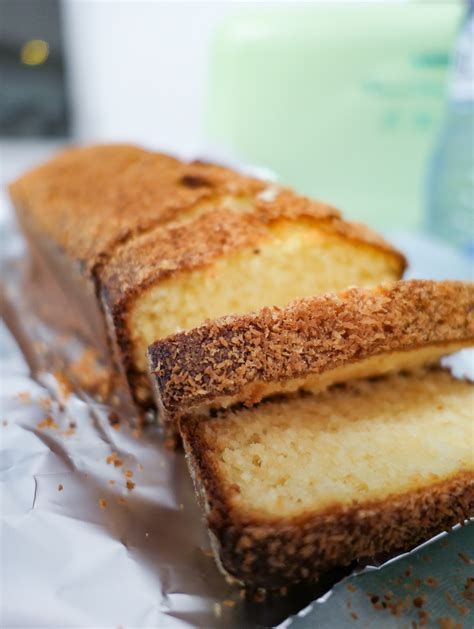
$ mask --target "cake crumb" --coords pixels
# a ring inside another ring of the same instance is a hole
[[[474,603],[474,592],[465,590],[461,594],[462,597],[469,601]]]
[[[111,426],[114,428],[118,425],[119,427],[120,425],[120,420],[119,416],[115,411],[111,411],[108,415],[108,419]]]
[[[468,557],[463,552],[459,552],[458,555],[459,558],[465,563],[469,565],[473,564],[474,562],[474,560],[472,560]]]
[[[462,629],[462,625],[454,622],[452,618],[446,617],[441,617],[437,619],[437,624],[439,625],[440,629]]]
[[[348,583],[346,586],[346,589],[350,592],[356,592],[357,590],[356,585],[355,587],[352,583]]]
[[[44,410],[49,411],[51,410],[52,404],[52,399],[48,397],[44,397],[46,398],[40,398],[38,401],[38,403]]]
[[[48,416],[36,425],[41,430],[49,428],[55,430],[59,428],[58,424],[55,422],[51,416]]]
[[[17,398],[21,401],[26,403],[31,402],[32,398],[31,393],[24,391],[26,392],[20,392],[17,394]]]
[[[353,620],[357,620],[358,618],[358,616],[356,612],[351,612],[351,618],[352,616]]]
[[[119,457],[117,452],[112,452],[112,454],[106,457],[106,463],[115,467],[120,467],[123,465],[123,461]]]
[[[113,486],[114,485],[116,484],[116,481],[114,480],[109,480],[108,483]]]
[[[75,427],[70,427],[66,430],[61,432],[60,435],[64,437],[69,437],[75,435],[76,431]]]
[[[125,477],[130,478],[134,477],[133,476],[133,471],[128,469],[127,468],[124,472]]]
[[[426,601],[425,602],[425,597],[421,596],[418,596],[413,599],[413,603],[414,607],[418,608],[422,608]]]
[[[58,484],[58,491],[63,491],[63,486],[62,484]]]
[[[169,437],[165,439],[164,444],[165,448],[169,450],[176,450],[177,446],[177,442],[176,438],[172,437]]]
[[[126,486],[129,491],[132,491],[134,489],[135,485],[134,481],[128,480],[127,479]]]
[[[103,498],[99,498],[99,505],[101,509],[105,509],[107,507],[107,503],[105,499]]]
[[[435,577],[428,577],[425,581],[426,584],[431,587],[435,587],[438,586],[439,582],[438,581]]]

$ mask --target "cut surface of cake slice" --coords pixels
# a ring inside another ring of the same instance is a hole
[[[474,284],[451,281],[410,280],[372,288],[356,288],[295,301],[285,308],[266,308],[258,312],[242,316],[225,317],[154,343],[149,349],[150,366],[163,419],[170,421],[179,413],[194,411],[198,413],[239,403],[250,405],[272,394],[302,390],[315,392],[338,382],[412,368],[424,364],[437,363],[442,356],[474,344]]]
[[[146,352],[149,344],[178,330],[193,328],[208,319],[228,314],[249,312],[264,306],[283,306],[293,299],[353,285],[372,285],[401,278],[405,265],[404,257],[369,228],[344,221],[338,211],[327,205],[296,194],[290,189],[239,174],[231,169],[199,161],[187,162],[127,145],[104,145],[71,149],[21,177],[11,187],[11,195],[33,256],[38,281],[48,283],[49,299],[53,300],[53,285],[57,295],[66,292],[80,332],[113,351],[117,364],[124,371],[136,400],[146,405],[151,401]],[[58,305],[58,324],[63,319]]]
[[[251,408],[226,409],[205,420],[196,416],[181,417],[179,424],[190,469],[204,509],[218,563],[228,573],[246,584],[262,587],[277,587],[313,578],[330,568],[379,553],[405,550],[474,515],[474,384],[457,380],[443,369],[423,369],[411,374],[398,374],[336,386],[319,394],[296,394],[266,401]]]

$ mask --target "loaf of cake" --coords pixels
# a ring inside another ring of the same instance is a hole
[[[295,393],[286,397],[265,401],[251,408],[243,407],[218,411],[204,421],[196,416],[180,417],[180,429],[193,478],[204,509],[218,563],[226,573],[248,585],[271,588],[314,579],[329,569],[381,553],[405,550],[474,515],[474,474],[473,433],[474,384],[454,379],[446,370],[428,369],[406,374],[394,374],[370,380],[359,380],[336,386],[317,394]]]
[[[84,148],[73,148],[28,173],[12,184],[11,193],[19,221],[30,245],[36,284],[44,286],[44,300],[51,304],[59,325],[67,322],[105,354],[112,353],[137,402],[146,406],[151,400],[146,351],[149,344],[179,330],[187,330],[218,316],[248,312],[266,306],[282,306],[294,299],[354,285],[372,285],[401,278],[405,265],[404,257],[366,227],[345,222],[334,208],[295,194],[287,188],[247,177],[228,169],[198,161],[189,163],[131,146],[107,145]]]
[[[251,405],[272,394],[302,390],[316,392],[338,382],[412,368],[417,365],[437,363],[441,356],[474,344],[474,284],[450,281],[409,280],[371,288],[353,288],[340,292],[296,300],[284,308],[265,308],[257,312],[239,316],[230,316],[207,322],[193,330],[172,335],[151,345],[149,349],[150,368],[154,378],[158,404],[165,420],[172,421],[180,414],[193,412],[205,416],[211,408],[225,408],[237,403]]]

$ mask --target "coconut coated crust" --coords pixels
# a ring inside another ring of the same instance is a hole
[[[405,551],[441,532],[474,516],[474,472],[463,471],[419,489],[390,496],[386,500],[351,504],[347,506],[336,505],[323,511],[307,512],[295,517],[272,517],[235,508],[231,503],[232,488],[227,487],[220,477],[208,453],[209,445],[201,438],[198,419],[188,417],[180,420],[180,431],[197,494],[206,513],[206,518],[213,541],[218,565],[227,573],[249,586],[275,588],[303,581],[317,580],[318,576],[334,567],[351,564],[354,560],[370,557],[380,553]]]
[[[431,345],[464,342],[468,345],[474,343],[474,284],[451,281],[408,280],[370,289],[354,288],[341,292],[297,300],[285,308],[267,308],[244,316],[230,316],[211,321],[190,331],[173,335],[150,346],[149,359],[159,405],[168,420],[195,407],[219,402],[220,397],[244,395],[245,387],[253,383],[278,383],[323,372],[379,354],[415,349]],[[258,396],[250,400],[239,400],[248,403],[259,402]]]
[[[294,194],[290,189],[242,175],[230,169],[199,161],[187,163],[169,156],[126,145],[98,145],[82,148],[72,148],[22,176],[10,186],[10,193],[21,224],[30,224],[32,233],[38,234],[67,259],[78,272],[90,280],[107,323],[109,338],[119,363],[125,370],[132,388],[146,380],[146,375],[137,373],[133,369],[127,317],[131,303],[149,287],[167,277],[211,264],[217,258],[257,243],[266,237],[271,223],[282,220],[308,220],[329,233],[381,251],[392,261],[395,275],[404,273],[405,263],[403,256],[367,227],[342,221],[338,211],[328,205]],[[250,210],[240,212],[230,209],[225,203],[230,199],[250,202]],[[205,212],[192,214],[204,204],[208,204]]]

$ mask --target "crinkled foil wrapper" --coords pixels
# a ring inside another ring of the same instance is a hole
[[[113,408],[79,386],[71,388],[64,376],[67,360],[75,360],[84,350],[79,339],[58,334],[40,319],[30,299],[27,252],[14,225],[3,232],[3,316],[0,333],[2,363],[0,435],[1,441],[1,509],[2,627],[69,627],[211,627],[298,626],[315,604],[326,606],[335,583],[348,576],[348,568],[328,575],[317,585],[296,587],[280,593],[245,592],[239,584],[225,579],[217,570],[182,452],[168,449],[157,426],[150,424],[139,430]],[[393,557],[366,563],[381,566]],[[362,564],[357,572],[369,570]]]

